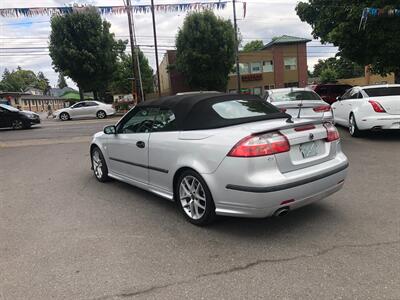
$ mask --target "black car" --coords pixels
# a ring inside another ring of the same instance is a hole
[[[29,128],[35,124],[40,124],[40,118],[38,114],[28,111],[21,111],[11,106],[4,104],[0,104],[0,128],[13,127],[11,128],[18,129]]]

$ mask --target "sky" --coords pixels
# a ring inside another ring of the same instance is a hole
[[[49,80],[52,87],[57,84],[58,74],[53,70],[50,58],[43,49],[28,50],[2,49],[1,48],[47,47],[50,30],[49,16],[38,16],[28,18],[24,17],[17,18],[7,17],[0,17],[0,70],[1,75],[5,68],[12,70],[20,66],[24,69],[29,69],[35,72],[42,71]],[[237,3],[237,10],[238,26],[243,40],[242,44],[258,38],[267,44],[274,36],[288,35],[312,39],[312,28],[306,23],[301,22],[294,9],[299,0],[246,0],[247,6],[246,16],[243,20],[243,7],[241,3]],[[166,50],[173,48],[176,35],[184,20],[187,12],[173,12],[163,13],[156,13],[157,32],[159,49],[159,60],[161,61]],[[89,4],[101,6],[116,5],[123,5],[123,0],[79,0],[75,1],[55,0],[0,0],[0,8],[68,6],[74,3],[83,4]],[[135,14],[134,19],[136,30],[137,42],[149,60],[151,66],[155,69],[155,59],[151,14]],[[337,49],[330,45],[321,45],[316,39],[308,44],[308,66],[311,71],[318,60],[334,56]],[[128,39],[128,24],[126,15],[109,15],[102,17],[111,23],[111,30],[118,39]],[[230,2],[224,10],[214,12],[225,19],[233,19],[233,13],[232,6]],[[200,2],[198,0],[154,0],[155,4]],[[132,0],[132,4],[150,4],[150,0]],[[77,87],[68,77],[66,82],[72,87]],[[207,2],[213,0],[204,0],[201,2]]]

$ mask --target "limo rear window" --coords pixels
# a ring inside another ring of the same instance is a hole
[[[394,96],[400,96],[400,87],[384,87],[380,88],[368,88],[363,90],[367,93],[367,94],[369,97],[373,97]]]

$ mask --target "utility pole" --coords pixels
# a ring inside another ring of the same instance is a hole
[[[239,57],[239,52],[238,33],[237,25],[236,10],[236,0],[234,0],[232,1],[233,5],[233,12],[234,20],[235,40],[235,44],[236,42],[235,49],[235,54],[236,66],[237,86],[237,93],[240,94],[241,92],[241,80],[240,76]]]
[[[142,96],[140,92],[140,82],[141,78],[139,78],[137,70],[138,60],[137,62],[135,51],[135,43],[133,31],[133,26],[132,11],[131,0],[126,0],[126,5],[128,20],[129,29],[130,45],[131,50],[132,66],[133,79],[132,80],[132,94],[137,103],[140,103],[142,100]]]
[[[161,89],[160,78],[159,67],[158,54],[157,39],[156,30],[155,15],[154,4],[154,0],[151,0],[151,8],[152,16],[153,30],[154,42],[155,50],[156,68],[157,78],[158,92],[159,97],[161,97]]]

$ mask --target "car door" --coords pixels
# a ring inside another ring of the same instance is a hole
[[[348,125],[348,121],[346,115],[346,106],[347,106],[346,102],[350,97],[350,96],[353,91],[353,89],[351,89],[346,92],[341,98],[340,96],[340,100],[334,103],[333,102],[332,108],[334,115],[335,122],[341,125],[346,126]]]
[[[85,102],[79,102],[70,107],[70,113],[71,117],[77,118],[82,117],[83,117],[85,112],[84,109],[85,106]]]
[[[118,176],[124,177],[140,185],[147,185],[149,176],[148,163],[149,147],[148,143],[157,109],[152,107],[137,107],[126,115],[117,126],[117,134],[109,136],[107,144],[107,152],[109,160],[109,170]]]
[[[176,122],[174,113],[169,109],[164,109],[160,108],[155,119],[149,141],[149,184],[161,191],[169,192],[172,193],[172,181],[171,176],[174,176],[172,171],[176,164],[178,151],[177,146],[178,135],[179,133],[176,129]]]
[[[96,115],[98,108],[99,104],[93,101],[89,101],[85,102],[84,112],[84,116],[87,117],[96,117]]]
[[[0,127],[5,127],[9,126],[9,124],[7,112],[9,112],[5,109],[6,108],[0,107]]]

